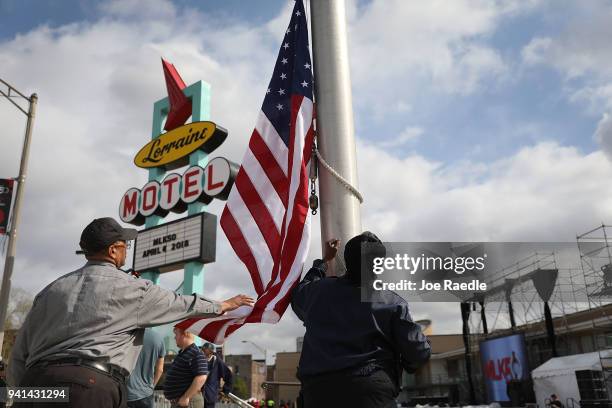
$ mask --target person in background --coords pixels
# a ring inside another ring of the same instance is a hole
[[[175,327],[174,332],[176,344],[181,350],[173,361],[166,375],[164,383],[164,396],[172,403],[172,407],[179,407],[200,408],[204,408],[204,400],[200,391],[204,385],[208,374],[208,365],[204,355],[200,349],[195,345],[195,336],[191,333]]]
[[[326,277],[327,264],[335,258],[339,245],[339,240],[331,240],[326,244],[323,260],[315,260],[313,266],[298,285],[293,289],[291,305],[298,318],[304,322],[306,331],[298,368],[298,377],[302,384],[301,396],[304,408],[320,408],[344,406],[355,408],[379,408],[396,407],[395,398],[399,394],[402,369],[413,372],[430,358],[431,348],[419,325],[414,323],[409,313],[407,302],[393,291],[374,291],[370,298],[362,299],[362,289],[369,289],[373,275],[373,259],[386,256],[386,250],[380,239],[370,232],[365,232],[348,240],[344,253],[346,273],[342,278]],[[362,265],[366,281],[362,283]]]
[[[8,395],[7,394],[7,384],[5,380],[5,366],[4,362],[0,359],[0,408],[2,408],[6,407],[6,403]]]
[[[128,397],[127,408],[155,408],[154,397],[154,389],[162,375],[164,367],[165,346],[162,337],[152,329],[146,329],[143,338],[143,345],[134,369],[130,374],[127,385]]]
[[[225,395],[231,393],[233,382],[233,376],[230,369],[225,363],[215,352],[215,345],[209,342],[205,342],[202,346],[202,350],[206,357],[208,364],[208,375],[204,387],[202,388],[202,392],[204,399],[204,404],[205,408],[214,408],[218,398],[220,383],[222,378],[224,382],[222,391]]]

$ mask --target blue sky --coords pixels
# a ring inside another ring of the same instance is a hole
[[[389,141],[388,135],[397,135],[413,122],[425,130],[423,136],[401,146],[394,152],[400,155],[415,151],[431,159],[451,163],[458,160],[471,159],[482,161],[496,160],[526,145],[545,140],[555,140],[562,144],[577,146],[586,153],[599,148],[591,136],[595,130],[594,115],[585,112],[583,107],[568,100],[564,94],[564,76],[551,67],[543,66],[524,70],[513,64],[520,59],[522,50],[532,38],[539,36],[556,36],[562,29],[570,14],[576,12],[574,7],[550,6],[543,12],[520,13],[501,20],[495,29],[477,37],[479,41],[493,48],[505,59],[511,62],[509,77],[466,95],[444,92],[438,93],[428,87],[414,90],[419,103],[412,103],[412,111],[385,115],[373,120],[369,109],[358,104],[357,130],[360,135],[367,134],[369,140]],[[38,1],[1,0],[0,7],[3,22],[0,26],[0,40],[8,40],[44,25],[55,28],[74,23],[91,23],[108,17],[99,2],[90,0]],[[188,13],[194,9],[210,18],[255,26],[269,20],[281,10],[285,2],[281,0],[246,2],[237,0],[223,1],[196,1],[181,0],[173,2],[177,10]],[[360,1],[357,6],[363,10],[370,6],[369,1]]]
[[[605,0],[582,2],[542,0],[433,0],[425,2],[401,0],[346,0],[360,188],[365,198],[361,211],[363,226],[389,241],[572,241],[576,235],[612,219],[611,161],[612,145],[612,3]],[[212,85],[212,120],[229,129],[229,138],[216,154],[239,162],[258,113],[288,18],[292,1],[180,0],[32,1],[0,0],[0,76],[26,93],[37,92],[41,98],[36,121],[14,284],[34,293],[56,277],[80,265],[82,259],[72,256],[82,228],[95,216],[116,216],[121,194],[129,188],[143,186],[147,174],[131,165],[133,156],[150,137],[152,103],[166,95],[160,60],[162,56],[174,63],[188,84],[203,79]],[[250,289],[248,277],[223,236],[219,233],[218,257],[223,260],[206,269],[205,294],[219,298]],[[0,103],[0,119],[3,147],[0,151],[0,177],[16,175],[24,123],[11,105]],[[245,327],[236,336],[234,347],[240,349],[241,336],[259,335],[276,351],[293,349],[292,339],[304,330],[290,313],[278,325],[260,333]],[[458,331],[456,307],[439,305],[434,308],[413,304],[416,317],[434,318],[434,331]],[[311,259],[320,255],[318,216],[313,223]],[[180,273],[164,275],[162,285],[178,287]],[[218,214],[223,204],[212,203],[209,210]]]
[[[88,21],[94,21],[104,16],[100,11],[99,6],[100,2],[95,0],[51,0],[47,1],[27,0],[1,0],[0,5],[0,12],[2,16],[3,23],[0,27],[0,39],[10,38],[19,33],[24,33],[41,25],[48,25],[52,27],[56,27],[67,24]],[[223,0],[201,1],[175,0],[174,3],[180,8],[191,8],[221,18],[228,19],[243,20],[247,19],[254,24],[262,23],[268,19],[281,8],[284,3],[282,0],[269,0],[258,2],[235,0]]]

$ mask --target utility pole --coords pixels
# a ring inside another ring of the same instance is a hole
[[[12,220],[8,237],[9,241],[0,291],[0,351],[2,348],[4,337],[5,323],[11,286],[11,281],[15,258],[17,237],[21,206],[23,197],[26,178],[31,138],[38,97],[34,92],[29,98],[0,78],[0,84],[8,90],[0,89],[0,95],[6,98],[22,112],[27,116],[27,120],[19,173],[12,215]],[[17,97],[28,101],[29,105],[27,111],[12,99]]]
[[[358,185],[351,85],[348,53],[345,0],[310,0],[313,49],[313,61],[315,84],[316,120],[318,148],[325,161],[350,184],[357,189]],[[343,247],[349,239],[361,232],[360,203],[357,197],[342,184],[334,175],[319,166],[319,182],[322,247],[329,239],[338,238],[342,241],[338,259],[342,259]],[[332,265],[330,275],[339,275],[343,272],[338,265]]]

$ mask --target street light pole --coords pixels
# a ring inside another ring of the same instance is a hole
[[[242,340],[242,343],[249,343],[252,345],[264,354],[264,361],[267,366],[267,349],[264,348],[251,341],[247,340]]]
[[[0,89],[0,95],[5,97],[27,116],[27,121],[18,179],[12,217],[11,227],[8,236],[9,241],[0,291],[0,351],[2,348],[4,337],[5,323],[11,286],[11,280],[15,260],[16,244],[20,214],[27,172],[30,144],[38,97],[35,93],[28,98],[0,78],[0,83],[8,88],[7,93]],[[29,102],[29,107],[27,111],[11,99],[15,96],[12,93],[16,94]]]

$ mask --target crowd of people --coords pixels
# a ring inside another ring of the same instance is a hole
[[[139,279],[122,271],[130,241],[136,238],[137,230],[121,227],[112,217],[93,220],[83,231],[79,245],[87,260],[84,266],[57,279],[39,293],[15,340],[8,369],[9,385],[24,387],[69,387],[69,407],[154,407],[153,392],[162,375],[166,351],[163,342],[150,328],[194,317],[215,317],[243,306],[252,306],[255,300],[241,293],[224,301],[216,301],[197,295],[179,295],[143,279]],[[429,359],[431,352],[430,344],[418,325],[412,321],[406,302],[393,292],[380,292],[366,301],[361,298],[362,268],[370,266],[374,256],[384,256],[385,247],[374,234],[367,232],[348,240],[343,254],[347,273],[341,277],[326,277],[327,265],[335,259],[340,243],[332,239],[325,247],[323,259],[317,260],[292,292],[291,307],[306,328],[297,375],[302,385],[297,407],[394,407],[403,370],[413,371]],[[208,342],[201,349],[196,346],[194,334],[174,327],[175,342],[180,349],[166,373],[163,388],[165,397],[175,407],[209,408],[215,406],[220,391],[229,393],[232,386],[232,373]],[[253,401],[253,407],[294,406],[293,402]],[[16,401],[15,407],[47,406],[39,402]],[[364,244],[371,249],[362,254]]]

